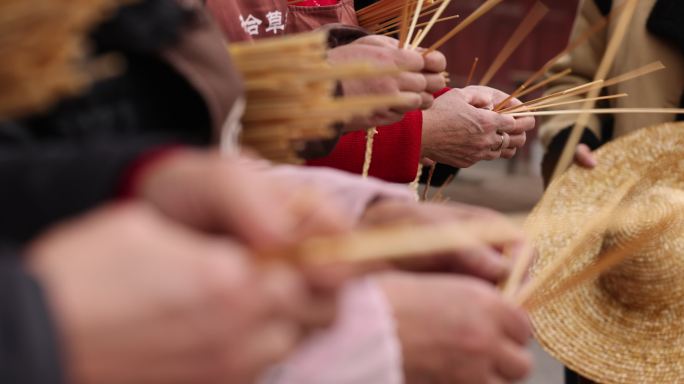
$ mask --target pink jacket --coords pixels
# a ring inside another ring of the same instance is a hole
[[[341,295],[339,305],[339,317],[333,327],[316,335],[302,345],[291,357],[264,375],[259,384],[357,384],[361,383],[384,384],[403,384],[401,350],[392,311],[383,293],[372,278],[365,278],[348,285]],[[358,222],[370,202],[379,199],[404,199],[409,201],[414,199],[414,193],[403,185],[395,185],[374,179],[363,180],[359,176],[327,168],[308,168],[297,166],[276,166],[265,169],[274,178],[288,178],[304,185],[309,185],[334,197],[329,201],[348,212],[350,222]]]

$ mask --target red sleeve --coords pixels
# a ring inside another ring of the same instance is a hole
[[[437,98],[443,95],[453,89],[454,88],[446,87],[433,94],[434,98]]]
[[[406,114],[403,120],[393,125],[378,127],[378,134],[375,138],[373,156],[369,173],[373,177],[392,182],[401,183],[410,183],[415,179],[418,163],[421,159],[422,129],[422,111],[413,111]],[[324,158],[307,161],[308,166],[322,166],[339,169],[353,173],[361,174],[365,157],[366,139],[366,132],[352,132],[342,137],[331,154]],[[452,88],[444,88],[433,95],[437,98],[448,92]]]
[[[339,0],[301,0],[292,5],[300,6],[313,7],[330,6],[338,4]]]
[[[135,196],[138,188],[144,176],[152,169],[163,160],[168,158],[183,150],[184,147],[177,145],[170,145],[152,149],[138,157],[124,172],[120,181],[118,193],[118,197],[124,199],[130,198]]]
[[[372,161],[369,173],[370,175],[387,181],[399,183],[410,183],[415,179],[417,168],[421,155],[422,111],[413,111],[406,114],[403,120],[398,123],[388,126],[378,127],[378,134],[375,138]],[[359,174],[362,172],[366,145],[366,132],[360,131],[347,134],[342,137],[331,154],[324,158],[307,161],[308,166],[325,166]]]

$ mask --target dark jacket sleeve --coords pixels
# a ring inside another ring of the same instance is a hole
[[[0,237],[15,243],[22,243],[33,237],[54,223],[70,216],[77,215],[102,204],[116,197],[127,170],[145,153],[170,144],[170,142],[159,137],[139,138],[107,142],[55,142],[39,143],[28,146],[0,146],[0,213]]]
[[[60,384],[64,383],[60,360],[56,334],[41,290],[37,283],[19,266],[19,261],[0,254],[0,383],[15,384]]]
[[[548,186],[556,166],[565,147],[571,133],[572,127],[569,127],[559,132],[553,139],[542,161],[542,174],[545,186]],[[580,142],[587,145],[592,151],[597,149],[609,139],[612,135],[604,130],[604,136],[608,139],[605,141],[600,140],[590,129],[584,129]]]
[[[434,173],[431,180],[431,186],[440,187],[449,180],[450,176],[457,176],[460,169],[445,164],[437,163],[435,169]],[[420,184],[427,184],[428,179],[430,170],[430,167],[424,167],[421,177]]]

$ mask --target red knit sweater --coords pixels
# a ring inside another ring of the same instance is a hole
[[[403,120],[393,125],[378,127],[378,133],[374,141],[373,155],[369,175],[392,182],[403,183],[409,183],[415,179],[417,168],[421,153],[422,111],[413,111],[406,114]],[[324,166],[361,174],[365,157],[366,141],[366,132],[360,131],[344,135],[339,141],[331,154],[325,158],[307,161],[307,164],[313,166]]]
[[[369,173],[371,176],[392,182],[403,183],[409,183],[415,179],[417,165],[421,157],[422,117],[422,111],[414,111],[407,114],[401,122],[388,126],[378,127],[378,134],[375,138],[373,152],[373,156]],[[308,161],[306,165],[315,166],[325,166],[359,174],[362,172],[365,155],[366,143],[366,132],[354,132],[345,135],[341,138],[331,154],[324,158]],[[324,6],[337,4],[339,0],[306,0],[295,4],[299,6]]]
[[[335,5],[340,1],[338,0],[303,0],[305,1],[298,2],[293,5],[302,6],[326,6]]]
[[[375,138],[371,165],[369,175],[391,182],[402,183],[410,183],[415,179],[418,163],[421,159],[423,112],[418,110],[407,113],[401,122],[388,126],[378,127],[378,134]],[[324,166],[361,174],[365,157],[366,139],[366,132],[353,132],[343,136],[338,143],[331,154],[325,158],[307,161],[307,165],[316,166]],[[439,97],[452,88],[445,88],[434,94],[435,98]]]

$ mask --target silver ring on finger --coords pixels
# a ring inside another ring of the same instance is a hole
[[[502,150],[509,149],[511,148],[511,138],[509,134],[504,132],[503,133],[499,133],[504,137],[504,141],[502,144]]]
[[[501,151],[504,147],[504,145],[506,140],[506,136],[505,138],[504,134],[497,133],[501,138],[501,142],[496,147],[492,147],[489,149],[493,152],[497,152]]]

